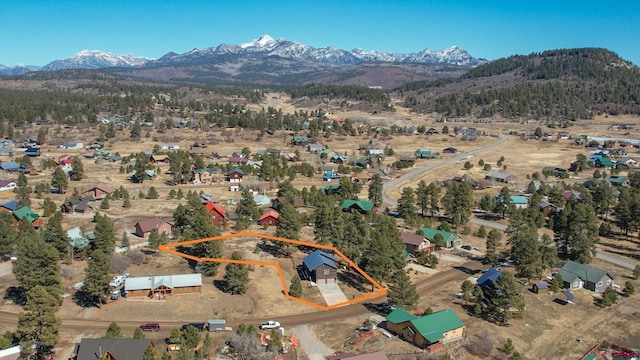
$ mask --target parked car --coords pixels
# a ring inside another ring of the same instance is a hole
[[[264,322],[259,325],[259,329],[263,330],[264,329],[273,329],[278,328],[280,327],[280,323],[276,321],[267,321],[269,322]]]
[[[469,245],[462,245],[461,248],[466,250],[471,251],[472,249],[473,248]]]
[[[140,324],[140,329],[143,331],[153,331],[153,332],[161,330],[160,329],[160,325],[157,323],[149,323],[141,325]]]
[[[371,304],[373,310],[384,314],[387,314],[391,312],[396,309],[396,307],[386,302],[382,302],[384,303]]]
[[[184,331],[190,326],[194,327],[200,331],[202,331],[206,330],[206,323],[188,323],[190,324],[186,324],[182,325],[181,330]]]
[[[112,300],[116,300],[120,297],[121,293],[121,291],[120,290],[116,290],[111,293],[110,298]]]

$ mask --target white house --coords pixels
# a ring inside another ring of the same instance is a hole
[[[59,148],[66,149],[84,149],[84,144],[81,142],[68,142],[59,146]]]
[[[15,181],[9,180],[0,180],[0,191],[5,191],[9,190],[13,191],[17,186],[17,184]]]

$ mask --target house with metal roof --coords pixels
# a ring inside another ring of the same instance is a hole
[[[155,299],[163,299],[168,295],[188,293],[200,293],[202,286],[202,275],[198,273],[193,274],[163,275],[143,277],[130,277],[125,280],[125,291],[127,297],[137,297],[142,296],[151,297]]]
[[[144,175],[140,175],[136,174],[136,170],[134,169],[131,173],[131,181],[134,183],[141,183],[145,181],[153,180],[156,176],[157,174],[156,170],[152,169],[148,169],[144,171]]]
[[[0,180],[0,191],[8,191],[6,190],[12,191],[17,187],[17,183],[15,181],[11,180]]]
[[[445,248],[449,248],[462,245],[462,238],[459,236],[457,234],[441,230],[426,227],[422,227],[421,230],[424,236],[430,241],[435,243],[434,238],[436,234],[440,234],[443,238],[445,243]]]
[[[40,216],[34,212],[27,206],[23,206],[13,211],[14,221],[14,227],[18,228],[18,222],[24,218],[28,220],[37,231],[42,228],[44,224],[42,218],[38,217]]]
[[[4,162],[0,163],[0,169],[4,170],[9,172],[20,171],[20,166],[18,163],[11,161],[7,162]]]
[[[341,207],[342,211],[354,213],[368,214],[374,210],[374,203],[364,200],[360,200],[346,199],[342,202]]]
[[[489,171],[485,176],[485,180],[501,183],[512,183],[516,181],[517,179],[518,178],[514,175],[502,172],[494,171]]]
[[[330,253],[317,249],[303,259],[304,271],[310,280],[318,284],[324,284],[337,283],[337,266],[335,258]]]
[[[278,212],[274,210],[270,210],[261,215],[258,221],[258,224],[264,226],[277,226],[279,217],[279,213]]]
[[[523,209],[528,207],[528,199],[526,196],[518,195],[511,195],[510,198],[510,202],[518,209]]]
[[[395,309],[386,317],[387,323],[387,329],[397,334],[402,338],[412,343],[421,348],[434,352],[440,350],[446,345],[462,340],[464,336],[464,323],[451,309],[447,309],[418,317],[401,309]]]
[[[19,206],[19,202],[16,200],[11,200],[5,203],[1,204],[0,205],[0,211],[7,211],[12,212],[16,210]]]
[[[146,219],[138,221],[135,225],[135,230],[134,234],[145,239],[147,239],[154,228],[157,230],[158,234],[165,234],[168,236],[172,236],[172,226],[168,222],[163,219],[158,217],[153,217],[155,218]]]
[[[90,242],[88,238],[84,235],[80,227],[76,227],[67,231],[68,244],[77,249],[85,248]]]
[[[75,344],[74,354],[71,358],[77,360],[94,360],[98,359],[121,360],[142,360],[148,347],[154,344],[148,339],[133,339],[121,338],[99,339],[91,339],[83,338],[80,343]]]
[[[614,284],[614,279],[610,274],[602,270],[595,268],[569,260],[563,266],[558,273],[562,277],[563,283],[563,287],[571,290],[581,288],[587,289],[597,293],[603,292]]]

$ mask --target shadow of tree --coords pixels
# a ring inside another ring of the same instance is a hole
[[[8,287],[5,293],[4,298],[5,300],[9,300],[18,305],[23,306],[26,304],[26,294],[24,290],[24,288],[11,286],[12,287]]]
[[[214,287],[215,287],[219,290],[223,292],[225,292],[226,288],[226,282],[222,280],[214,280],[213,283]]]
[[[84,291],[80,290],[73,295],[73,300],[76,305],[87,308],[88,307],[99,307],[99,303],[100,299],[98,299],[94,296]]]
[[[337,275],[340,282],[344,283],[353,288],[361,292],[369,292],[369,289],[365,285],[365,280],[360,274],[354,273],[350,271],[340,271]]]

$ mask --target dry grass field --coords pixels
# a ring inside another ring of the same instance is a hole
[[[598,340],[609,340],[624,345],[639,347],[640,334],[637,326],[639,297],[622,298],[620,303],[606,310],[595,306],[591,294],[578,291],[576,304],[564,306],[554,302],[554,296],[526,293],[527,312],[524,319],[513,321],[509,327],[499,327],[469,316],[464,305],[451,296],[459,291],[460,283],[451,283],[437,292],[421,299],[419,309],[430,307],[436,310],[452,307],[465,322],[469,340],[487,334],[495,348],[501,346],[507,337],[513,338],[515,348],[529,358],[551,359],[576,358]],[[235,320],[271,317],[316,311],[310,307],[283,298],[277,273],[271,268],[253,268],[250,272],[251,283],[247,296],[234,296],[223,293],[216,286],[225,273],[223,265],[215,278],[206,278],[202,294],[176,296],[166,301],[114,301],[101,308],[84,309],[75,304],[70,297],[66,298],[59,315],[65,318],[110,320],[200,321],[217,317]],[[512,137],[501,146],[467,159],[475,166],[468,171],[463,168],[464,162],[442,166],[391,189],[387,195],[397,199],[404,186],[416,186],[419,180],[440,181],[457,176],[468,175],[475,179],[482,179],[486,173],[477,163],[481,159],[495,170],[515,174],[519,180],[512,190],[524,189],[529,181],[527,176],[545,166],[568,167],[578,153],[585,153],[584,147],[574,146],[568,139],[556,142],[526,141]],[[157,179],[139,184],[131,183],[127,174],[120,173],[121,164],[83,159],[87,178],[69,184],[69,189],[83,191],[101,182],[115,188],[122,186],[134,196],[131,209],[124,209],[119,201],[112,201],[109,209],[100,211],[112,218],[117,234],[133,232],[136,221],[157,215],[170,221],[175,208],[186,200],[168,199],[169,190],[178,188],[166,184],[168,165],[159,164],[160,174]],[[290,133],[278,132],[256,141],[258,132],[235,130],[232,136],[224,136],[220,130],[199,132],[188,129],[174,129],[162,135],[151,129],[150,136],[134,141],[128,140],[128,131],[121,132],[107,143],[106,149],[124,156],[153,148],[158,143],[177,143],[185,150],[197,139],[209,142],[206,152],[233,152],[248,146],[253,153],[266,148],[278,148],[286,152],[298,150],[317,168],[323,161],[290,144]],[[341,140],[333,137],[321,139],[324,144],[337,152],[360,157],[356,146],[374,140],[394,149],[396,154],[386,159],[383,165],[389,165],[400,155],[411,155],[418,148],[426,147],[438,152],[452,146],[464,153],[496,141],[495,137],[481,136],[472,141],[446,135],[397,135],[383,141],[373,136],[362,135]],[[399,352],[411,352],[418,349],[395,338],[389,339],[378,333],[357,346],[352,345],[354,331],[368,316],[332,320],[326,324],[314,326],[314,332],[333,349]],[[335,110],[331,117],[338,120],[347,118],[368,123],[405,126],[420,125],[441,129],[444,124],[435,122],[434,117],[412,114],[398,106],[395,113],[370,114],[361,111]],[[191,272],[184,259],[162,253],[148,254],[145,263],[126,270],[135,276]],[[636,129],[629,134],[608,129],[614,123],[638,124],[638,119],[631,117],[601,117],[566,129],[569,133],[631,138],[639,136]],[[254,253],[256,241],[225,241],[225,254],[238,249],[247,259],[278,261],[285,272],[285,279],[290,279],[301,258],[279,259],[264,252]],[[213,184],[181,186],[182,191],[202,191],[214,196],[227,211],[234,211],[234,205],[227,205],[228,198],[238,202],[240,193],[228,191],[228,184],[222,181]],[[98,134],[96,128],[52,130],[48,137],[54,144],[63,141],[92,142]],[[501,122],[492,124],[446,123],[450,130],[455,126],[470,126],[488,132],[532,131],[536,126]],[[316,109],[296,107],[284,94],[267,94],[263,103],[247,107],[256,110],[268,107],[280,108],[284,112]],[[622,241],[603,239],[601,246],[607,250],[640,255],[637,238],[628,238]],[[68,291],[83,277],[84,261],[76,261],[66,267],[65,287]],[[100,336],[106,329],[97,328],[80,333],[71,329],[61,333],[61,343],[67,345],[77,341],[79,336]],[[93,227],[92,216],[65,216],[64,229],[81,226],[90,232]],[[43,157],[58,158],[65,155],[85,155],[87,150],[64,150],[45,144],[42,149]],[[596,259],[592,265],[609,270],[620,284],[631,274]],[[296,187],[325,186],[319,173],[311,179],[297,177],[293,183]],[[459,348],[453,351],[457,359],[479,359],[487,357]],[[161,196],[156,200],[142,200],[135,196],[139,191],[147,192],[152,185]],[[51,169],[28,177],[31,186],[50,179]],[[413,168],[392,172],[394,177],[441,159],[419,159]],[[0,310],[18,313],[22,309],[5,298],[0,306]],[[465,242],[484,250],[484,239],[465,235]],[[3,276],[0,291],[17,284],[12,276]],[[21,136],[35,138],[38,126],[20,129]],[[313,228],[304,226],[300,239],[313,241]],[[316,289],[305,288],[304,298],[321,299]],[[33,210],[42,214],[42,199],[32,198]],[[59,205],[69,195],[45,194]],[[13,198],[12,194],[0,192],[0,203]],[[344,287],[348,296],[358,296],[358,290]],[[498,194],[501,185],[483,191]],[[259,184],[258,178],[248,177],[247,184]],[[503,155],[505,170],[495,165]],[[133,245],[143,240],[129,235]],[[569,179],[565,181],[583,181],[587,175],[580,175],[584,179]],[[429,276],[412,274],[415,280]],[[401,355],[390,355],[390,359],[402,359]],[[637,148],[629,156],[638,157]],[[254,224],[252,230],[263,231]],[[442,154],[443,160],[453,155]],[[33,159],[37,168],[39,159]],[[3,175],[12,179],[16,175]],[[274,196],[274,190],[266,195]]]

